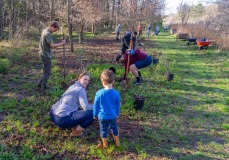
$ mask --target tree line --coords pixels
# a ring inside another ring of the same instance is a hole
[[[63,27],[66,27],[69,32],[69,36],[72,37],[72,31],[76,31],[79,35],[79,39],[82,40],[83,33],[86,28],[90,28],[92,33],[96,33],[99,29],[114,29],[117,24],[121,24],[123,28],[128,29],[131,25],[131,27],[136,28],[139,22],[143,22],[148,24],[161,18],[165,7],[165,3],[164,0],[0,0],[0,38],[7,38],[11,39],[18,33],[27,35],[31,30],[31,28],[35,29],[37,32],[41,32],[42,28],[46,26],[48,22],[55,20],[59,21]]]

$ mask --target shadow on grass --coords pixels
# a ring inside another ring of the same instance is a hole
[[[173,58],[177,61],[175,73],[175,80],[171,82],[160,82],[156,81],[155,84],[147,88],[142,94],[147,97],[143,111],[135,112],[132,107],[133,103],[131,97],[135,93],[131,90],[142,91],[141,88],[133,87],[128,90],[124,90],[121,86],[115,86],[121,92],[123,100],[121,116],[118,119],[118,125],[120,129],[121,149],[116,149],[109,154],[104,151],[108,159],[120,156],[129,156],[133,159],[145,157],[145,159],[155,157],[159,159],[165,158],[172,159],[215,159],[227,156],[225,149],[212,149],[209,143],[212,142],[217,144],[221,147],[225,145],[226,141],[222,135],[212,133],[212,130],[221,131],[220,126],[227,115],[226,113],[214,112],[209,112],[201,110],[197,111],[193,109],[196,106],[201,106],[207,104],[221,103],[221,98],[216,98],[204,99],[207,93],[212,93],[221,94],[226,97],[226,90],[215,87],[208,87],[194,83],[196,82],[189,82],[190,79],[201,79],[224,77],[215,71],[210,72],[203,67],[191,65],[193,61],[200,63],[210,55],[200,54],[172,54],[168,53],[168,58]],[[3,104],[0,113],[1,130],[4,133],[0,137],[7,140],[0,144],[5,147],[4,153],[11,150],[11,156],[22,155],[25,147],[29,151],[24,154],[27,159],[34,155],[40,158],[50,154],[50,158],[72,158],[76,157],[84,159],[89,159],[92,157],[98,158],[98,152],[92,153],[91,147],[95,148],[96,144],[99,139],[99,128],[97,122],[85,130],[85,137],[80,139],[76,138],[69,138],[69,130],[59,130],[57,127],[50,124],[47,114],[51,106],[61,95],[60,91],[57,93],[52,92],[45,98],[31,92],[31,97],[27,98],[25,97],[19,101],[14,97],[14,92],[20,92],[24,87],[14,89],[5,87],[10,92],[9,96],[1,96],[1,100],[11,97],[13,100]],[[106,53],[113,49],[121,49],[121,45],[113,37],[101,39],[89,39],[85,40],[89,51],[94,51],[93,47],[97,45]],[[90,67],[93,76],[92,80],[95,85],[91,85],[90,94],[92,100],[96,91],[102,87],[98,77],[103,69],[108,68],[109,64],[104,68],[104,63],[100,63],[94,67]],[[163,48],[168,49],[173,46],[183,52],[186,48],[179,48],[180,42],[173,41],[169,46],[162,46]],[[109,135],[109,145],[115,146],[111,135]],[[123,68],[117,67],[118,76],[122,74]],[[193,59],[190,63],[184,64],[179,64],[183,61],[187,63],[189,59]],[[211,54],[211,61],[218,54]],[[165,38],[160,35],[156,38]],[[16,127],[14,125],[20,123],[21,124]],[[57,88],[59,83],[55,83]],[[202,70],[206,73],[201,74]],[[210,77],[207,75],[211,73]],[[36,86],[32,85],[31,88]]]

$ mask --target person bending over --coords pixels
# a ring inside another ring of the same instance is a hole
[[[136,50],[127,50],[124,55],[121,54],[117,55],[116,60],[117,61],[121,63],[124,63],[125,70],[124,75],[122,79],[123,83],[126,83],[126,76],[128,71],[129,73],[129,70],[133,73],[136,79],[136,81],[134,81],[134,85],[143,83],[142,82],[142,79],[141,74],[139,70],[139,69],[144,68],[148,66],[152,63],[152,57],[143,52],[139,49],[134,49]],[[129,57],[129,69],[127,72],[128,59],[128,55]]]

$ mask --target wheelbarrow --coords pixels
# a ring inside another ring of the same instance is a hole
[[[197,40],[196,39],[197,45],[199,48],[199,50],[208,49],[208,47],[210,43],[210,41],[206,40],[207,41]]]
[[[192,43],[195,45],[197,44],[196,41],[197,39],[193,37],[193,34],[196,32],[191,32],[192,34],[192,38],[188,38],[187,46],[189,46],[191,42]]]

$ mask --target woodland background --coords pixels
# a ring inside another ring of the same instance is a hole
[[[191,37],[191,32],[195,32],[194,36],[198,34],[198,38],[205,37],[214,41],[220,49],[228,49],[228,35],[229,31],[228,27],[229,23],[228,13],[229,1],[219,0],[211,3],[206,1],[205,5],[201,4],[193,5],[182,1],[177,9],[178,14],[173,14],[165,15],[166,4],[166,0],[54,0],[0,0],[0,39],[9,39],[16,42],[13,46],[22,44],[23,45],[29,45],[29,41],[25,42],[21,40],[28,40],[31,38],[39,38],[39,35],[42,29],[46,27],[50,21],[57,20],[61,22],[62,28],[62,32],[67,31],[71,45],[71,49],[73,52],[73,40],[72,33],[74,32],[78,33],[79,38],[79,42],[82,42],[84,31],[90,31],[95,34],[97,34],[108,31],[114,31],[117,24],[121,24],[123,32],[132,28],[136,29],[140,22],[146,30],[147,25],[150,23],[153,29],[156,25],[169,25],[178,32],[188,32]]]
[[[0,159],[78,159],[129,160],[194,159],[220,160],[229,159],[229,94],[228,31],[229,20],[228,15],[229,1],[222,0],[201,4],[194,5],[187,3],[180,3],[176,14],[165,14],[167,2],[162,0],[15,0],[0,0],[0,136]],[[87,70],[91,75],[90,79],[91,83],[87,89],[89,103],[93,103],[94,97],[97,90],[103,88],[99,77],[102,71],[112,66],[116,68],[116,77],[122,79],[124,68],[114,60],[121,49],[121,40],[116,40],[115,27],[121,23],[121,34],[132,28],[137,29],[139,22],[143,27],[143,35],[138,37],[137,44],[140,49],[159,61],[142,70],[143,84],[134,86],[132,82],[135,78],[132,74],[128,74],[128,82],[125,86],[117,80],[114,84],[114,88],[120,92],[122,102],[121,113],[118,119],[121,147],[115,148],[113,138],[108,139],[109,148],[105,150],[96,148],[99,138],[99,126],[97,120],[85,130],[82,138],[69,138],[70,130],[62,130],[52,123],[48,114],[52,105],[59,99],[66,89],[66,84],[76,78],[83,70]],[[49,79],[50,89],[44,97],[36,87],[42,74],[43,66],[38,54],[38,43],[41,32],[52,20],[58,20],[61,25],[61,30],[52,34],[54,43],[60,42],[64,33],[67,37],[67,44],[53,49],[52,73]],[[180,32],[186,33],[197,38],[205,37],[211,41],[209,48],[201,50],[197,45],[187,45],[187,40],[178,40],[175,35]],[[140,110],[134,110],[133,95],[141,95],[145,97],[144,107]],[[174,35],[163,31],[164,25],[169,25],[171,31],[176,31]],[[167,72],[173,73],[175,78],[171,81],[167,81]],[[152,29],[150,36],[146,36],[146,28],[149,23]],[[156,36],[154,30],[156,26],[160,26],[161,32]]]

